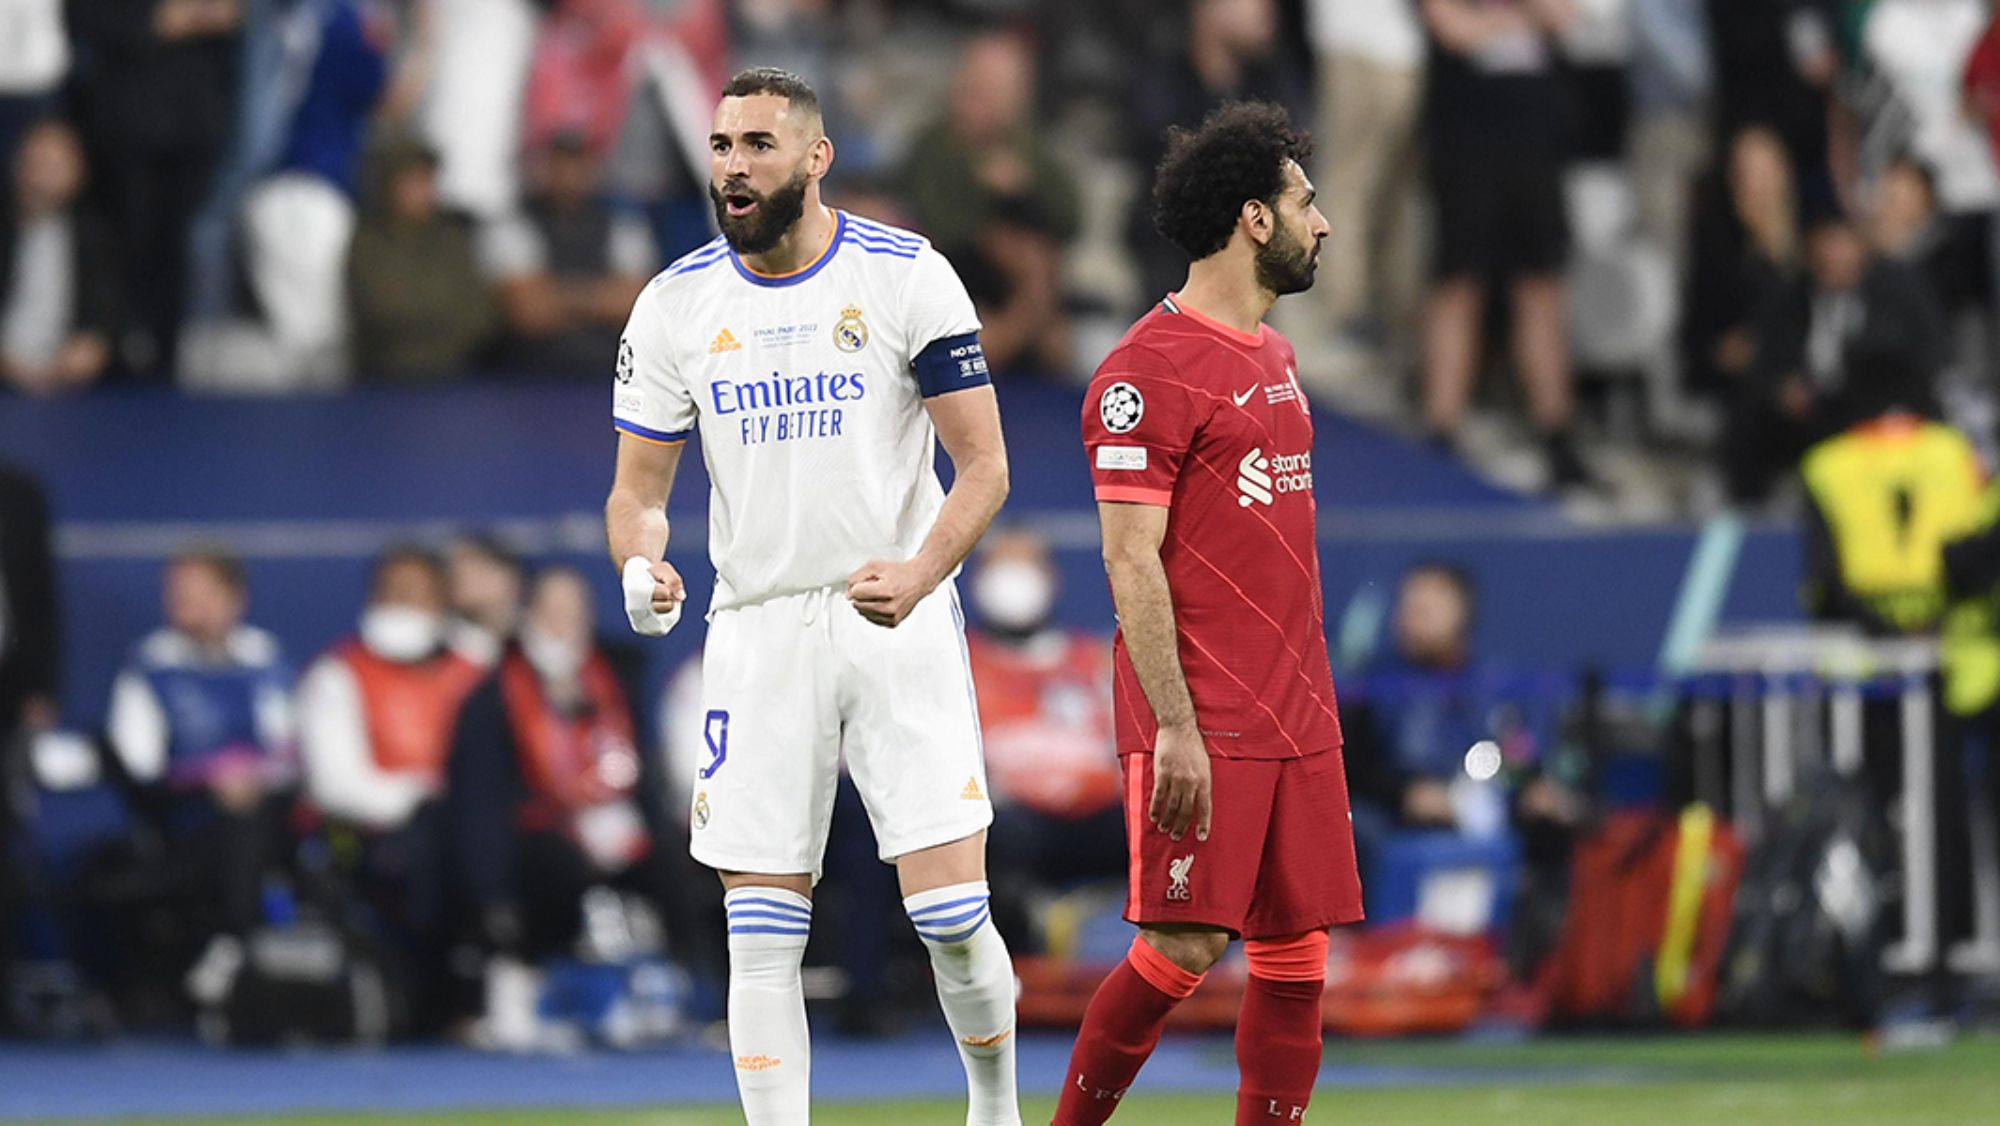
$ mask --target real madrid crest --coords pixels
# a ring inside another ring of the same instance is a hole
[[[833,330],[836,347],[844,352],[853,353],[862,350],[869,342],[869,331],[862,318],[862,311],[859,307],[851,305],[842,309],[840,319],[836,323]]]
[[[693,805],[692,820],[695,829],[704,829],[710,821],[710,810],[706,792],[702,791],[697,794]]]

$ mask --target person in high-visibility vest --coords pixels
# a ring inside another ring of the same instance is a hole
[[[1987,709],[2000,687],[2000,648],[1988,602],[1955,598],[1948,577],[1947,546],[1971,534],[2000,514],[2000,493],[1989,493],[1976,451],[1967,436],[1950,426],[1894,407],[1812,447],[1800,467],[1810,503],[1805,599],[1809,612],[1822,619],[1857,622],[1871,632],[1896,636],[1937,636],[1941,644],[1943,714],[1929,750],[1904,746],[1897,733],[1896,704],[1869,707],[1865,721],[1868,789],[1884,804],[1902,788],[1902,754],[1929,753],[1937,783],[1929,812],[1936,837],[1935,870],[1926,877],[1936,883],[1939,935],[1959,934],[1969,917],[1970,857],[1963,751],[1969,718]]]
[[[1858,622],[1875,633],[1922,634],[1937,629],[1948,608],[1943,547],[1976,529],[1985,477],[1971,442],[1954,427],[1897,408],[1852,427],[1810,448],[1800,468],[1809,499],[1805,609],[1817,619]]]

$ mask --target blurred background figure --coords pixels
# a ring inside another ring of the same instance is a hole
[[[1574,111],[1556,58],[1556,40],[1575,15],[1571,0],[1424,0],[1423,10],[1433,45],[1430,69],[1427,157],[1437,215],[1434,280],[1428,303],[1423,419],[1432,441],[1449,449],[1454,444],[1485,360],[1482,349],[1486,297],[1494,283],[1504,284],[1511,306],[1513,364],[1528,399],[1529,415],[1546,453],[1548,483],[1553,487],[1581,486],[1590,480],[1572,435],[1574,392],[1567,344],[1562,270],[1569,245],[1561,178]]]
[[[1419,130],[1423,119],[1425,37],[1414,0],[1316,0],[1308,5],[1309,25],[1317,54],[1319,146],[1315,180],[1330,229],[1317,285],[1339,354],[1325,361],[1347,378],[1378,379],[1412,361],[1421,281]]]
[[[267,0],[251,7],[245,27],[243,103],[234,146],[193,234],[195,299],[179,372],[181,384],[195,389],[274,391],[337,388],[349,375],[346,264],[355,225],[363,149],[372,126],[403,130],[429,70],[428,0],[400,8],[375,0]]]
[[[17,919],[24,896],[18,813],[27,781],[29,744],[36,735],[53,729],[57,724],[61,633],[48,503],[34,475],[0,461],[0,918]],[[14,927],[0,927],[0,998],[11,998],[17,936]],[[0,1005],[0,1031],[12,1024],[12,1005]]]
[[[163,850],[151,879],[169,892],[196,958],[185,979],[189,997],[205,1007],[225,1000],[244,959],[243,941],[262,919],[264,880],[281,857],[283,800],[296,777],[293,675],[274,636],[244,622],[249,605],[247,578],[241,560],[223,546],[196,546],[180,551],[166,567],[163,587],[164,627],[140,641],[114,686],[106,731],[112,748],[159,829]]]
[[[1905,156],[1892,161],[1876,179],[1868,225],[1868,238],[1876,253],[1909,266],[1926,279],[1935,294],[1947,282],[1944,244],[1949,236],[1937,210],[1936,180],[1928,167],[1916,158]]]
[[[517,1003],[536,994],[504,983],[508,976],[589,942],[599,960],[629,957],[630,934],[585,917],[595,889],[621,888],[639,897],[652,932],[647,953],[657,957],[666,893],[666,872],[656,839],[659,789],[639,752],[631,710],[611,666],[595,647],[590,589],[578,571],[560,566],[539,572],[530,588],[518,640],[509,645],[494,674],[468,698],[459,718],[449,759],[443,819],[457,933],[473,937],[489,958],[511,963],[488,970],[488,1007],[478,1037],[497,1046],[531,1047],[537,1024],[534,1011]]]
[[[1398,830],[1446,831],[1477,840],[1492,840],[1511,831],[1523,836],[1529,863],[1560,877],[1568,858],[1567,840],[1585,813],[1582,796],[1568,783],[1541,770],[1556,734],[1554,702],[1538,697],[1537,685],[1473,648],[1478,596],[1469,571],[1442,560],[1415,563],[1402,574],[1391,619],[1389,651],[1344,684],[1340,702],[1357,842],[1365,878]],[[1474,772],[1474,751],[1490,746],[1499,760]]]
[[[0,166],[10,165],[16,142],[29,125],[54,111],[60,87],[69,70],[72,53],[64,21],[64,0],[3,0],[0,7],[9,34],[0,43]]]
[[[459,708],[483,675],[479,667],[445,647],[447,594],[444,567],[434,555],[417,548],[393,548],[376,560],[357,636],[341,642],[307,669],[299,688],[300,744],[308,798],[324,820],[327,877],[342,897],[367,910],[371,931],[390,945],[409,973],[418,1028],[436,1030],[445,1013],[442,873],[434,802],[441,792]]]
[[[457,710],[480,676],[479,668],[445,647],[446,587],[444,569],[435,556],[416,548],[396,548],[377,559],[356,636],[335,646],[308,669],[300,686],[301,748],[309,796],[326,816],[363,830],[392,833],[409,825],[421,805],[438,794]]]
[[[216,166],[226,148],[235,119],[238,38],[243,12],[242,0],[100,0],[67,8],[78,49],[76,94],[95,184],[125,262],[124,306],[128,312],[130,336],[121,351],[124,364],[139,373],[165,372],[176,357],[181,325],[188,308],[188,226],[210,192]]]
[[[434,382],[462,377],[466,368],[480,360],[501,325],[497,304],[476,260],[474,225],[468,216],[446,209],[439,198],[437,153],[414,141],[395,141],[375,154],[377,181],[365,195],[348,262],[347,291],[352,312],[355,361],[363,377],[403,383]]]
[[[1792,162],[1780,136],[1763,126],[1748,126],[1730,138],[1721,166],[1699,193],[1691,260],[1681,330],[1690,387],[1730,404],[1745,394],[1758,351],[1757,318],[1803,269],[1803,232]]]
[[[456,537],[444,548],[449,610],[446,638],[450,650],[484,670],[496,666],[506,646],[514,639],[523,605],[525,574],[521,560],[491,534],[475,532]]]
[[[1832,205],[1834,197],[1828,151],[1828,99],[1839,71],[1832,3],[1822,0],[1782,0],[1746,5],[1727,0],[1706,0],[1715,82],[1715,123],[1718,136],[1733,137],[1747,126],[1760,126],[1773,131],[1800,172],[1800,192],[1812,210]]]
[[[529,159],[533,187],[518,214],[492,221],[481,234],[484,269],[497,285],[499,302],[506,326],[500,362],[507,370],[532,375],[599,379],[616,353],[619,335],[641,288],[662,264],[650,229],[642,215],[612,206],[603,196],[599,166],[581,132],[558,133]]]
[[[1857,110],[1865,131],[1857,143],[1863,175],[1877,170],[1884,162],[1870,151],[1892,145],[1930,170],[1936,211],[1947,228],[1946,258],[1932,279],[1952,332],[1960,333],[1964,361],[1982,372],[1993,355],[1996,241],[1995,214],[2000,208],[2000,173],[1989,138],[1975,110],[1969,112],[1967,84],[1979,81],[1968,65],[1991,17],[1989,0],[1877,0],[1867,9],[1859,32],[1861,62],[1875,79],[1876,100],[1863,102]]]
[[[480,217],[496,217],[512,210],[519,200],[518,152],[526,84],[538,26],[547,5],[531,0],[429,0],[429,31],[436,45],[432,69],[416,115],[416,133],[438,154],[440,194],[448,206]]]
[[[945,114],[918,134],[905,157],[898,181],[910,200],[913,222],[954,262],[978,308],[989,365],[998,373],[1022,369],[1059,374],[1069,369],[1069,340],[1059,268],[1063,246],[1077,235],[1079,206],[1076,184],[1041,132],[1034,111],[1036,72],[1030,42],[1020,34],[996,30],[971,39],[959,55]]]
[[[1793,473],[1806,447],[1864,418],[1862,404],[1896,403],[1923,413],[1935,413],[1947,341],[1938,306],[1920,275],[1904,264],[1875,255],[1858,227],[1843,217],[1821,219],[1807,239],[1807,273],[1787,283],[1763,303],[1755,329],[1755,357],[1726,438],[1731,494],[1740,501],[1755,502],[1767,495],[1773,483]]]
[[[1169,54],[1139,69],[1131,106],[1133,161],[1148,183],[1166,148],[1165,130],[1174,125],[1192,126],[1227,99],[1249,99],[1275,102],[1287,108],[1295,121],[1311,121],[1307,83],[1296,60],[1281,51],[1279,7],[1274,0],[1190,0],[1184,32],[1173,39]],[[1186,257],[1155,230],[1143,195],[1128,216],[1127,237],[1143,303],[1155,302],[1185,280]]]
[[[87,174],[82,147],[71,127],[52,116],[29,126],[16,148],[11,168],[11,208],[0,231],[0,382],[33,396],[79,391],[95,383],[111,364],[119,323],[120,279],[110,230],[84,200]]]
[[[1707,119],[1714,83],[1705,0],[1627,0],[1631,55],[1627,70],[1631,100],[1628,150],[1631,173],[1637,192],[1637,231],[1654,249],[1668,257],[1677,280],[1683,278],[1694,182],[1709,161],[1712,146]]]
[[[1113,748],[1110,651],[1106,637],[1053,624],[1060,580],[1046,538],[1027,527],[988,533],[968,587],[975,624],[966,634],[996,818],[989,832],[989,867],[1000,924],[1030,954],[1044,946],[1035,910],[1055,895],[1087,880],[1116,880],[1124,873],[1124,828],[1120,802],[1122,774]]]

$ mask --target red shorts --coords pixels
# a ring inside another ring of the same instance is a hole
[[[1299,759],[1262,760],[1210,757],[1213,791],[1211,830],[1206,841],[1197,841],[1192,828],[1177,842],[1146,818],[1153,787],[1153,755],[1123,755],[1130,880],[1126,918],[1137,925],[1190,924],[1220,928],[1246,939],[1278,938],[1360,920],[1364,914],[1341,754],[1330,752]]]

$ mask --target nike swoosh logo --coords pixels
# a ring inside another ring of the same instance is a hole
[[[1254,386],[1244,391],[1239,395],[1233,393],[1231,397],[1236,406],[1240,407],[1246,404],[1256,391],[1258,387]]]

